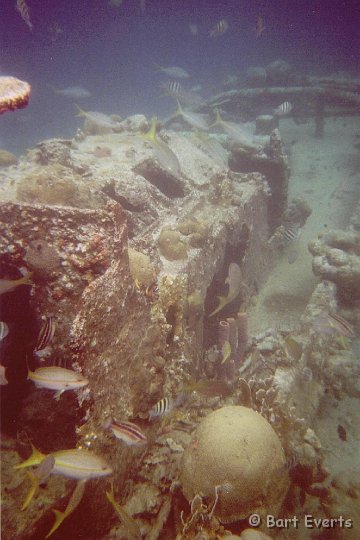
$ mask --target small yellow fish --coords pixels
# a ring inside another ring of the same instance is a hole
[[[112,469],[103,458],[88,450],[80,449],[70,449],[57,451],[52,453],[47,456],[39,451],[32,445],[32,453],[29,458],[14,467],[15,470],[31,467],[38,465],[49,456],[53,456],[55,462],[52,470],[52,474],[58,474],[69,478],[78,479],[88,479],[101,477],[110,475],[113,471]]]
[[[222,359],[221,364],[223,364],[230,358],[231,354],[231,346],[229,341],[225,341],[222,347]]]
[[[21,285],[25,285],[29,284],[29,283],[32,273],[30,272],[18,279],[13,280],[5,279],[0,279],[0,295],[6,293],[10,292],[17,288],[17,287]]]
[[[55,509],[53,511],[55,515],[55,522],[53,526],[45,538],[50,537],[58,528],[64,520],[66,518],[75,510],[81,501],[84,493],[86,480],[82,479],[83,480],[79,480],[70,498],[66,508],[64,512],[59,511]]]
[[[141,537],[141,532],[139,526],[135,520],[125,511],[125,509],[116,502],[114,497],[113,484],[111,484],[111,491],[106,491],[106,496],[108,500],[118,515],[127,533],[127,540],[141,540],[142,536]]]
[[[150,142],[154,152],[154,156],[162,167],[176,177],[178,177],[181,175],[181,171],[180,164],[177,157],[167,144],[156,136],[157,120],[156,118],[153,118],[148,132],[141,136],[141,138]]]
[[[29,505],[35,494],[40,484],[46,481],[53,469],[55,464],[55,459],[51,454],[42,461],[34,472],[30,471],[26,471],[31,481],[31,486],[29,491],[22,506],[21,510],[25,510]]]

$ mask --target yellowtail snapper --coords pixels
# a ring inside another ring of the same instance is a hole
[[[53,511],[55,515],[55,522],[48,534],[44,537],[46,538],[50,537],[59,527],[64,520],[74,511],[82,500],[85,489],[86,479],[81,479],[83,480],[79,480],[70,498],[66,508],[64,512],[59,511],[55,509]]]
[[[141,540],[142,536],[139,526],[136,521],[132,518],[126,510],[115,501],[113,487],[113,482],[111,485],[111,491],[106,491],[106,496],[108,500],[118,515],[127,533],[126,538],[129,540]]]
[[[122,421],[118,422],[111,420],[103,426],[110,429],[117,439],[121,440],[126,444],[130,446],[141,446],[147,443],[147,438],[142,432],[136,424],[126,421]]]
[[[203,130],[208,130],[208,125],[203,114],[192,112],[193,111],[184,110],[181,106],[180,102],[177,100],[178,107],[176,111],[173,116],[174,117],[181,116],[185,122],[191,126],[196,129]]]
[[[50,455],[43,459],[43,460],[34,471],[27,471],[27,475],[28,475],[31,481],[31,486],[29,491],[22,506],[21,510],[24,510],[28,507],[40,485],[46,481],[52,472],[55,464],[55,460],[54,456]]]
[[[56,460],[51,473],[57,475],[62,475],[69,478],[78,479],[87,479],[103,477],[112,474],[113,470],[104,459],[89,450],[79,449],[72,449],[60,450],[52,453],[47,456],[39,451],[32,445],[32,454],[28,459],[18,465],[14,466],[16,470],[35,466],[40,464],[46,457],[51,456]]]
[[[88,384],[88,380],[81,374],[75,371],[56,366],[51,366],[47,367],[42,367],[38,368],[33,371],[28,370],[28,379],[32,381],[38,387],[56,391],[54,398],[59,399],[62,393],[68,390],[75,390],[83,387]]]

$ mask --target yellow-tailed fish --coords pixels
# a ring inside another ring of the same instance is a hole
[[[57,451],[52,453],[47,456],[39,451],[32,445],[32,454],[28,459],[18,465],[14,466],[15,470],[31,467],[38,465],[50,455],[56,460],[51,473],[62,475],[66,477],[81,480],[102,477],[112,474],[113,470],[103,458],[88,450],[82,449],[70,449]]]
[[[215,123],[211,126],[220,126],[227,135],[233,140],[241,146],[250,150],[257,150],[260,148],[256,145],[250,140],[250,135],[242,128],[237,124],[233,122],[227,122],[222,119],[218,110],[216,110],[216,118]]]
[[[48,455],[38,466],[34,471],[27,471],[27,474],[31,481],[31,486],[23,504],[21,510],[25,510],[29,505],[35,494],[40,484],[41,484],[47,480],[53,470],[55,463],[55,459],[53,455]]]
[[[7,279],[0,279],[0,295],[6,293],[10,292],[17,288],[17,287],[21,285],[25,285],[29,284],[32,273],[30,272],[18,279],[13,280]]]
[[[42,367],[38,368],[33,371],[28,370],[28,379],[32,381],[38,387],[56,391],[54,398],[58,400],[63,392],[69,390],[75,390],[85,386],[88,384],[88,380],[81,374],[75,371],[56,366],[51,366],[47,367]]]
[[[235,263],[230,263],[227,277],[224,284],[228,284],[228,288],[229,287],[227,296],[218,296],[219,303],[217,307],[209,316],[210,317],[214,315],[223,309],[226,305],[230,303],[239,295],[242,285],[242,279],[240,267]]]
[[[87,118],[85,119],[99,127],[106,128],[115,128],[119,126],[119,121],[112,116],[96,111],[86,111],[82,109],[77,105],[74,105],[78,108],[78,112],[75,116]]]
[[[176,111],[173,116],[174,117],[181,116],[185,122],[194,128],[200,130],[208,130],[208,125],[203,114],[197,113],[190,111],[182,109],[180,102],[177,100],[178,107]]]
[[[106,496],[108,500],[113,507],[115,511],[118,515],[125,529],[127,534],[126,538],[129,540],[141,540],[142,537],[140,529],[136,521],[126,512],[124,508],[117,503],[114,498],[113,485],[111,483],[111,491],[106,491]]]
[[[231,354],[231,346],[229,341],[225,341],[222,347],[222,359],[221,364],[223,364],[230,358]]]
[[[84,493],[86,481],[87,480],[83,479],[79,480],[70,498],[66,508],[64,512],[59,511],[55,509],[53,509],[55,516],[55,522],[53,526],[45,538],[50,537],[58,528],[61,524],[77,507],[81,501]]]
[[[181,175],[181,171],[180,164],[177,157],[167,144],[157,137],[156,134],[157,119],[153,118],[148,132],[141,137],[149,142],[150,142],[154,152],[154,156],[162,167],[176,177],[178,177]]]

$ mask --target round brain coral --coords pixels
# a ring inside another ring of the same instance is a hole
[[[184,452],[181,464],[181,479],[184,495],[190,502],[196,494],[201,494],[210,501],[215,501],[215,487],[220,497],[215,508],[215,515],[224,523],[230,523],[246,517],[253,512],[262,515],[269,513],[277,515],[287,490],[289,482],[287,474],[284,470],[285,456],[280,440],[271,426],[260,414],[248,408],[240,406],[228,406],[217,410],[207,416],[199,425],[188,448]]]

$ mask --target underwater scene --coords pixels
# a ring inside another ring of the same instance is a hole
[[[6,540],[221,540],[360,540],[360,4],[358,0],[2,0],[0,26],[0,335],[1,454],[1,539]]]

